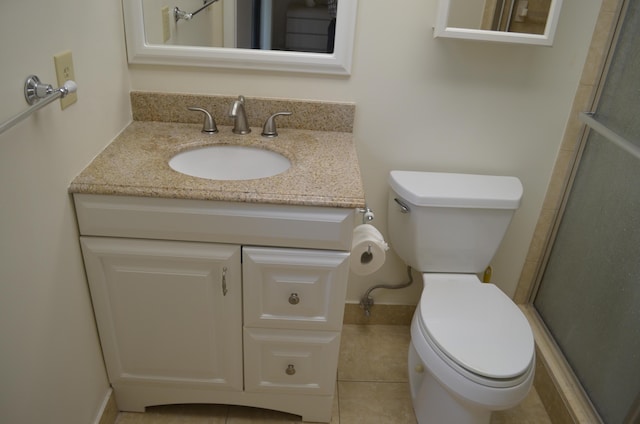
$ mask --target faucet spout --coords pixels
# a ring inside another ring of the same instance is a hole
[[[230,117],[234,118],[234,126],[232,132],[236,134],[247,134],[251,132],[248,122],[244,105],[245,100],[244,96],[240,95],[238,99],[233,102],[229,112]]]

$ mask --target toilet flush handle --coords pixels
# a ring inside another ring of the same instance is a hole
[[[394,201],[399,205],[401,209],[401,213],[408,213],[410,212],[410,208],[402,201],[397,198],[394,198]]]

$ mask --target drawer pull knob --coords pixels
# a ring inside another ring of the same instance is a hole
[[[296,372],[295,368],[293,364],[289,364],[285,372],[286,372],[287,375],[294,375]]]
[[[300,299],[297,293],[292,293],[289,298],[289,303],[292,305],[297,305],[300,301]]]

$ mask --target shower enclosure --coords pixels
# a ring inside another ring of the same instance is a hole
[[[579,161],[573,175],[570,190],[565,197],[564,212],[557,225],[553,244],[548,250],[548,256],[533,303],[535,308],[559,347],[597,412],[606,424],[640,424],[640,42],[640,0],[629,0],[626,5],[614,50],[600,87],[595,114],[583,114],[583,119],[591,129],[583,143]]]

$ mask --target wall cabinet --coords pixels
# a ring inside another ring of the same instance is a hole
[[[75,195],[82,251],[109,378],[120,410],[143,411],[146,406],[173,403],[226,403],[276,409],[301,415],[304,420],[328,422],[331,418],[348,270],[350,236],[354,211],[348,209],[236,204],[170,199],[142,199],[111,196]],[[280,221],[291,221],[291,231],[281,233],[282,228],[269,226]],[[335,236],[327,237],[328,222]],[[239,220],[243,229],[233,230]],[[309,226],[298,228],[301,219]]]

